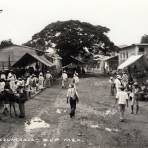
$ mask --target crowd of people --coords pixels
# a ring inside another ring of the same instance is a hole
[[[128,103],[130,100],[131,114],[137,113],[136,114],[139,112],[139,100],[148,100],[148,81],[144,82],[139,82],[135,80],[131,79],[132,78],[128,76],[130,75],[125,71],[122,72],[122,73],[114,75],[115,76],[110,77],[110,79],[109,81],[111,85],[110,86],[110,92],[113,97],[114,95],[116,99],[115,104],[118,102],[120,114],[120,120],[123,121],[124,121],[124,115],[126,104],[128,108]]]
[[[17,103],[19,106],[20,115],[19,116],[20,118],[24,118],[25,116],[25,104],[24,106],[25,101],[29,99],[39,91],[44,89],[46,86],[47,88],[51,87],[52,81],[52,76],[50,72],[48,70],[44,76],[42,72],[39,73],[39,75],[31,74],[30,74],[25,77],[26,76],[18,77],[17,79],[17,77],[13,71],[8,71],[10,72],[6,74],[3,70],[0,75],[0,105],[1,113],[4,113],[2,114],[7,115],[10,111],[10,116],[11,114],[11,106],[12,108],[13,106],[16,117],[17,115],[15,108],[15,103]],[[10,105],[10,110],[9,108]]]
[[[19,113],[19,117],[22,118],[26,117],[25,116],[25,102],[30,99],[42,89],[51,87],[51,86],[53,82],[53,78],[50,72],[48,70],[44,75],[41,71],[38,75],[33,73],[34,74],[28,74],[24,76],[18,77],[16,75],[13,71],[10,71],[7,73],[3,71],[0,74],[0,110],[2,115],[3,113],[6,117],[10,112],[10,116],[12,116],[11,109],[13,107],[15,115],[16,116],[17,116],[17,112],[16,105],[18,104]],[[68,88],[67,95],[67,103],[69,103],[71,108],[70,115],[71,119],[74,115],[75,117],[76,104],[79,100],[78,91],[78,87],[79,79],[78,74],[76,71],[73,75],[73,79],[69,79],[68,75],[65,70],[64,70],[62,74],[62,81],[61,79],[62,88]]]

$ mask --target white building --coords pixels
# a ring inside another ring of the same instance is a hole
[[[148,44],[133,44],[131,45],[120,47],[119,56],[119,65],[126,61],[128,58],[134,55],[134,56],[141,55],[145,55],[147,59],[148,57]]]

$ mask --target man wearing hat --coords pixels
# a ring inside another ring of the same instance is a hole
[[[79,80],[78,73],[75,72],[73,78],[73,84],[74,82],[76,89],[78,86]]]
[[[121,78],[122,79],[120,75],[117,75],[117,76],[114,83],[115,83],[116,92],[118,93],[118,92],[122,90],[120,89],[122,86]]]
[[[50,72],[51,71],[47,71],[46,75],[45,76],[46,87],[49,88],[51,87],[51,84],[52,76]]]

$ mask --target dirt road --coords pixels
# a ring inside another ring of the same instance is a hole
[[[0,123],[0,140],[1,148],[40,148],[44,147],[51,148],[148,148],[148,142],[148,102],[140,102],[140,111],[138,115],[134,115],[130,114],[130,110],[128,107],[126,114],[126,121],[122,123],[119,120],[117,107],[113,107],[114,103],[114,98],[110,96],[109,91],[109,87],[108,78],[107,78],[101,76],[97,77],[89,77],[80,79],[79,91],[80,101],[77,107],[76,117],[70,120],[69,113],[69,106],[66,102],[66,89],[63,89],[58,85],[55,86],[46,90],[34,98],[30,100],[26,103],[26,119],[13,118],[7,117],[3,117],[3,119]]]

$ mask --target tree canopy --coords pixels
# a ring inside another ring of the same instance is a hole
[[[87,58],[94,54],[97,54],[101,52],[101,53],[106,54],[117,49],[113,42],[112,43],[107,35],[106,35],[110,30],[109,28],[98,25],[93,25],[89,23],[77,21],[78,20],[70,20],[68,21],[52,23],[45,27],[43,30],[36,34],[32,36],[32,40],[24,44],[27,46],[29,46],[43,50],[47,50],[50,47],[57,49],[56,51],[63,59],[64,63],[66,62],[67,58],[71,56],[75,57],[79,56],[85,58]]]
[[[147,36],[146,34],[142,36],[141,39],[141,43],[148,43],[148,34]]]
[[[13,45],[12,41],[9,39],[10,40],[5,40],[1,41],[0,45],[0,49]]]

